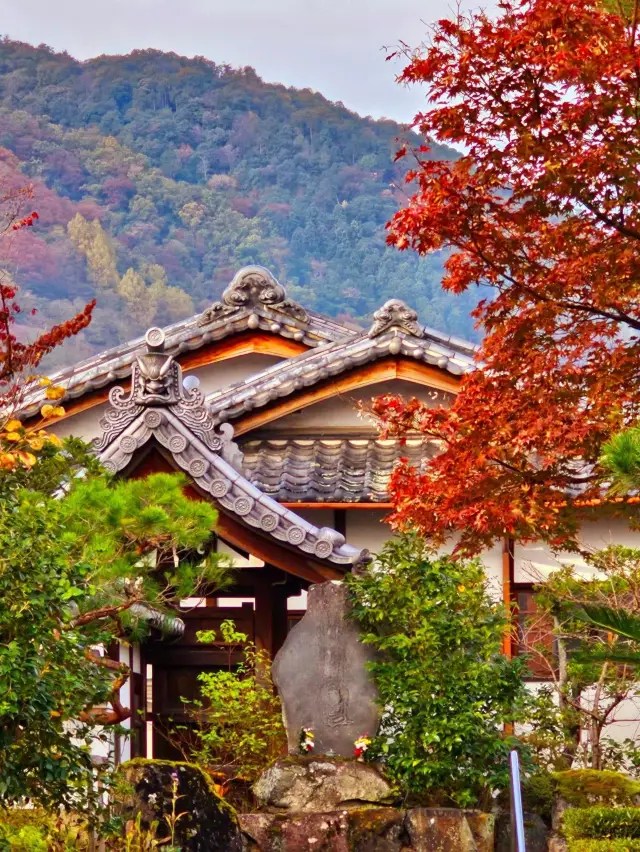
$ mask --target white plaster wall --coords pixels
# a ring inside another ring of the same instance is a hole
[[[363,429],[368,423],[358,414],[357,407],[359,403],[370,403],[375,397],[389,393],[399,394],[407,398],[416,397],[430,406],[444,405],[448,395],[436,389],[401,380],[393,380],[374,384],[309,406],[265,425],[264,430],[308,429],[322,432],[343,429]]]
[[[564,551],[554,554],[549,546],[542,542],[533,542],[525,544],[516,544],[514,556],[514,581],[527,583],[538,582],[551,573],[566,565],[573,565],[583,577],[594,577],[594,569],[578,554]],[[610,518],[604,517],[583,524],[580,535],[580,541],[584,549],[595,551],[613,544],[617,544],[640,549],[640,531],[631,530],[624,518]]]
[[[123,735],[120,738],[120,760],[123,762],[131,758],[131,744],[130,737]],[[131,682],[129,678],[120,691],[120,701],[123,707],[131,708]],[[127,665],[130,663],[130,651],[129,646],[121,643],[119,649],[119,660]],[[121,726],[127,730],[131,730],[132,720],[130,718],[121,722]],[[134,665],[135,663],[135,654],[134,656]]]
[[[581,576],[588,578],[594,577],[596,572],[579,554],[564,551],[554,555],[549,546],[541,542],[515,545],[514,578],[516,582],[539,582],[551,573],[566,565],[573,565]],[[601,517],[584,523],[581,530],[580,540],[585,549],[594,550],[601,549],[613,544],[619,544],[640,549],[640,532],[631,530],[624,519]],[[619,741],[638,738],[640,734],[640,691],[621,703],[612,714],[612,724],[606,728],[603,736]],[[531,688],[536,689],[543,685],[542,682],[532,682]],[[584,697],[588,706],[589,697],[588,692]]]
[[[90,442],[93,438],[101,436],[102,432],[99,421],[109,406],[109,402],[105,402],[84,411],[79,412],[46,428],[51,432],[62,438],[71,436],[81,438]]]
[[[191,370],[185,371],[184,375],[195,375],[200,381],[200,390],[206,395],[227,387],[232,384],[242,381],[282,361],[281,357],[252,353],[219,361],[200,367]]]

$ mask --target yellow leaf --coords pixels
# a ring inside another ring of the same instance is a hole
[[[51,384],[51,380],[50,379],[46,377],[42,377],[39,381],[40,386],[45,387]]]
[[[34,466],[37,462],[37,458],[33,454],[28,452],[20,451],[18,454],[21,460],[26,467],[30,468]]]
[[[45,394],[46,398],[52,400],[58,400],[65,396],[65,389],[59,386],[55,386],[51,385],[53,386],[47,387]]]
[[[0,468],[5,469],[12,469],[16,466],[17,460],[13,454],[9,453],[0,453]]]
[[[5,441],[12,442],[18,442],[23,438],[20,434],[16,432],[8,432],[2,435],[2,436]]]
[[[28,439],[28,444],[31,449],[38,451],[42,449],[44,445],[44,438],[40,437],[37,437]]]
[[[53,406],[49,404],[44,404],[41,409],[41,414],[43,418],[47,419],[53,417],[62,417],[65,413],[65,409],[61,406]]]
[[[18,431],[23,428],[20,421],[16,419],[11,419],[13,420],[8,421],[4,428],[8,432],[13,432]]]
[[[62,447],[62,442],[58,436],[56,435],[50,434],[46,436],[48,441],[57,447]]]

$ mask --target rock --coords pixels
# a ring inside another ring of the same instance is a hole
[[[377,702],[377,691],[366,669],[366,663],[375,658],[374,652],[360,642],[358,628],[348,617],[349,606],[347,589],[343,584],[329,582],[309,588],[307,613],[292,630],[273,661],[272,674],[283,704],[283,712],[290,754],[298,753],[301,728],[312,728],[315,738],[314,754],[332,754],[348,757],[353,756],[354,740],[366,734],[373,736],[378,728],[380,712]]]
[[[331,758],[302,757],[280,759],[265,771],[252,788],[259,806],[294,813],[319,812],[360,807],[364,804],[388,804],[394,800],[394,790],[373,765],[350,760]]]
[[[442,808],[420,808],[408,810],[405,822],[411,845],[410,849],[416,852],[473,852],[494,852],[495,815],[477,811]]]
[[[240,816],[240,823],[245,839],[244,852],[302,852],[352,852],[348,844],[348,825],[345,812],[335,812],[330,814],[312,813],[286,817],[276,815],[254,814],[244,814]]]
[[[349,849],[355,852],[407,852],[410,848],[405,822],[406,811],[394,808],[361,808],[357,810],[349,812]]]
[[[474,811],[460,811],[445,809],[419,809],[406,811],[398,808],[363,807],[353,810],[290,815],[258,814],[243,814],[239,818],[245,841],[244,852],[346,852],[493,852],[493,831],[494,821],[492,815]]]
[[[548,852],[566,852],[567,848],[567,841],[561,836],[556,834],[552,834],[549,840],[548,847]]]
[[[118,810],[125,819],[134,819],[140,812],[142,826],[148,829],[155,820],[158,824],[157,837],[164,839],[170,834],[166,817],[171,814],[174,803],[176,814],[182,815],[176,824],[176,840],[183,852],[242,852],[242,842],[236,814],[233,809],[217,795],[209,778],[198,766],[187,763],[169,761],[134,759],[121,765],[118,770],[118,778],[132,788],[120,797]]]
[[[547,852],[550,832],[544,820],[537,814],[524,812],[525,832],[525,843],[527,852]],[[510,815],[507,811],[499,815],[496,825],[496,839],[495,852],[511,852],[512,848],[511,841],[511,832]]]

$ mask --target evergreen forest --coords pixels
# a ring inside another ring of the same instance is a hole
[[[189,59],[155,50],[138,50],[126,56],[103,56],[83,62],[43,45],[35,47],[5,38],[0,41],[0,187],[32,183],[38,221],[6,242],[0,268],[22,288],[38,309],[36,317],[23,320],[26,327],[64,319],[94,296],[99,302],[90,327],[55,355],[49,366],[76,361],[138,335],[150,325],[164,325],[203,310],[218,297],[241,265],[260,264],[270,268],[294,297],[312,310],[366,325],[372,312],[390,296],[402,298],[416,308],[423,323],[466,338],[476,336],[469,313],[475,296],[453,297],[440,289],[444,256],[400,252],[385,244],[385,224],[406,198],[406,159],[394,163],[394,155],[404,140],[415,146],[422,141],[396,122],[362,117],[312,91],[265,83],[252,68],[235,69],[200,57]],[[430,155],[439,159],[456,157],[453,150],[434,144]]]

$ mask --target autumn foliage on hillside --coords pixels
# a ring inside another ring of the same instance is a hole
[[[20,233],[21,257],[13,278],[32,293],[42,313],[53,322],[72,314],[94,295],[99,300],[88,332],[49,358],[47,364],[73,363],[138,336],[151,325],[164,326],[208,309],[242,266],[258,263],[271,269],[293,297],[312,310],[370,323],[370,314],[393,294],[412,303],[429,325],[466,337],[473,333],[469,314],[475,294],[458,301],[440,289],[443,256],[403,255],[385,244],[384,224],[404,201],[402,165],[393,161],[399,138],[420,139],[393,121],[364,118],[314,92],[263,82],[252,68],[235,69],[200,57],[191,59],[155,50],[137,50],[126,56],[103,56],[80,62],[65,54],[0,37],[0,170],[34,183],[39,229]],[[456,157],[454,150],[437,145],[432,156]]]
[[[4,428],[28,391],[37,382],[42,381],[48,384],[47,380],[39,377],[37,371],[43,357],[88,326],[96,301],[89,302],[81,313],[46,330],[42,330],[29,336],[29,330],[24,329],[21,335],[16,334],[16,326],[22,310],[17,300],[17,287],[6,270],[0,269],[0,423]],[[2,242],[3,256],[9,254],[6,244],[24,229],[33,227],[40,217],[37,211],[28,212],[33,194],[29,186],[5,184],[0,186],[0,238]],[[3,451],[0,455],[0,466],[13,465],[18,457]],[[59,388],[47,388],[46,394],[53,402],[61,397]],[[0,432],[0,445],[7,444],[6,435],[15,434],[13,430]],[[45,416],[55,414],[56,406],[48,405],[43,411]],[[23,455],[27,461],[34,456]],[[16,439],[15,443],[21,443],[22,439]]]
[[[612,432],[639,420],[640,408],[640,62],[638,3],[604,6],[594,0],[501,0],[495,19],[480,13],[437,22],[426,45],[408,55],[403,81],[425,85],[429,108],[416,119],[425,136],[463,147],[467,154],[455,162],[428,159],[424,150],[408,152],[417,158],[408,176],[418,187],[409,202],[389,223],[388,242],[426,254],[448,246],[454,250],[446,265],[445,289],[460,294],[483,284],[494,287],[474,313],[487,332],[478,358],[485,366],[464,378],[460,394],[451,410],[432,410],[416,402],[385,397],[376,402],[376,413],[390,434],[415,429],[440,441],[442,450],[422,476],[407,466],[397,469],[393,484],[396,523],[414,525],[438,541],[458,532],[460,551],[476,551],[501,537],[544,538],[556,544],[574,540],[579,507],[597,504],[602,497],[597,460],[603,442]]]

